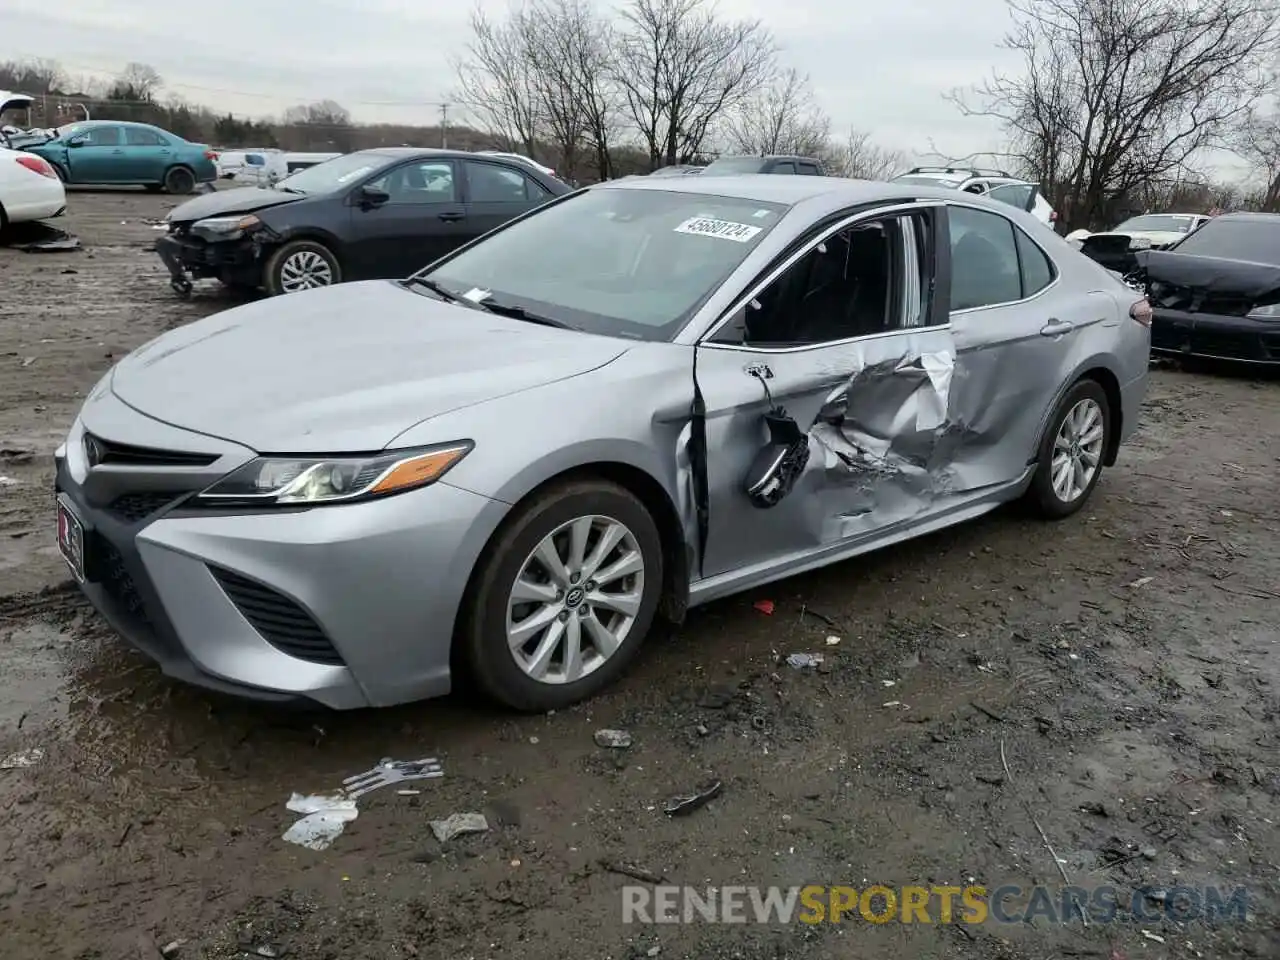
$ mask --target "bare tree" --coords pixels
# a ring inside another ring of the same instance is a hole
[[[1001,121],[1015,148],[1063,213],[1067,228],[1096,225],[1103,220],[1110,198],[1140,189],[1145,183],[1185,179],[1205,150],[1223,145],[1228,134],[1263,91],[1262,61],[1275,47],[1276,4],[1270,0],[1008,0],[1016,24],[1003,45],[1022,56],[1023,68],[1017,75],[998,74],[974,91],[974,106],[959,91],[951,97],[967,113],[991,116]]]
[[[0,63],[0,89],[37,96],[58,92],[65,75],[55,59],[35,59]]]
[[[729,22],[719,19],[709,0],[630,0],[622,12],[624,27],[616,45],[615,77],[623,93],[627,111],[648,150],[651,170],[662,161],[670,165],[698,154],[713,125],[761,89],[773,77],[776,49],[771,34],[756,20]]]
[[[138,104],[153,104],[163,83],[161,77],[154,68],[146,64],[131,61],[113,82],[107,93],[107,99]]]
[[[611,75],[611,29],[586,0],[535,0],[517,15],[543,128],[561,155],[560,167],[569,178],[576,174],[581,149],[592,150],[600,179],[609,177],[609,149],[617,128],[616,92]]]
[[[291,125],[326,127],[341,127],[350,126],[351,116],[348,110],[333,100],[327,99],[313,103],[294,106],[286,109],[283,116],[283,123]]]
[[[822,153],[825,166],[831,175],[868,180],[885,180],[901,172],[907,165],[907,159],[901,151],[875,144],[868,132],[851,129],[846,140],[841,143],[830,143]]]
[[[1264,113],[1251,111],[1242,121],[1230,140],[1231,149],[1249,164],[1253,175],[1264,182],[1256,199],[1258,207],[1265,212],[1280,212],[1280,112]]]
[[[455,100],[470,109],[493,135],[501,139],[504,147],[519,149],[531,157],[535,154],[540,115],[539,90],[529,58],[528,44],[523,32],[525,18],[519,9],[513,9],[505,20],[493,21],[478,7],[471,16],[472,41],[468,44],[466,57],[454,63],[460,85]]]
[[[768,85],[746,100],[726,118],[727,143],[731,150],[749,154],[785,154],[815,156],[826,147],[830,132],[830,120],[815,103],[808,76],[791,67],[782,72]]]

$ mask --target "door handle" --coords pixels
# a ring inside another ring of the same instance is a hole
[[[1051,337],[1059,337],[1071,332],[1074,328],[1074,324],[1068,321],[1063,321],[1056,318],[1051,318],[1039,331],[1042,336]]]
[[[457,222],[465,219],[466,215],[465,213],[457,212],[447,212],[439,214],[439,219],[444,222]]]

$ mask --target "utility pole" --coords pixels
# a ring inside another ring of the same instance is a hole
[[[446,103],[440,104],[441,126],[441,149],[447,149],[448,112],[450,104]]]

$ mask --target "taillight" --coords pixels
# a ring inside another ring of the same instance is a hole
[[[219,154],[215,151],[210,149],[205,151],[204,154],[205,158],[213,161],[217,161]]]
[[[17,163],[27,169],[37,174],[50,178],[57,179],[56,173],[50,164],[43,159],[37,156],[28,154],[19,156],[15,158]]]
[[[1129,313],[1132,319],[1146,327],[1150,327],[1152,323],[1153,313],[1152,307],[1145,297],[1132,304]]]

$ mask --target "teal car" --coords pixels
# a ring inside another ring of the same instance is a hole
[[[65,183],[80,185],[140,185],[154,191],[164,190],[173,194],[190,194],[200,182],[211,182],[217,179],[216,161],[217,153],[205,144],[192,143],[172,133],[148,124],[105,120],[77,122],[57,128],[55,137],[41,144],[25,147],[26,151],[48,160]]]

